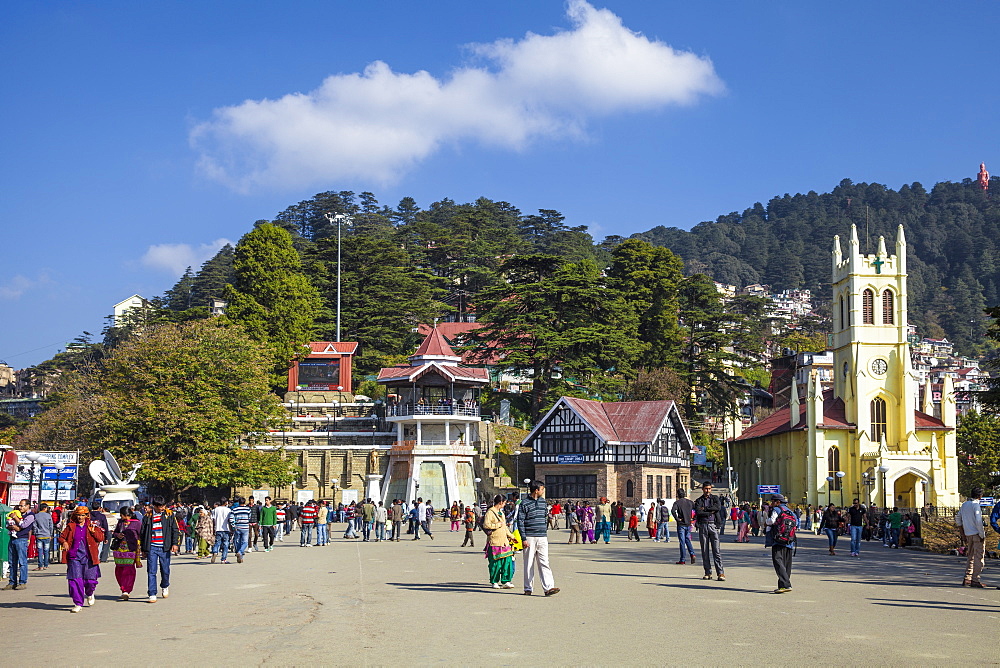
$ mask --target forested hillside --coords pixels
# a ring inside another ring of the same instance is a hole
[[[342,220],[342,339],[361,341],[360,368],[369,370],[409,352],[416,341],[412,325],[450,314],[458,320],[476,312],[477,297],[500,282],[499,266],[514,255],[547,254],[569,261],[594,260],[600,268],[610,266],[613,250],[625,237],[615,236],[596,244],[584,226],[571,226],[557,210],[525,214],[511,204],[484,199],[462,204],[446,198],[421,209],[412,198],[404,198],[394,207],[380,204],[372,193],[324,192],[279,212],[271,222],[291,232],[305,272],[322,297],[316,336],[334,339],[337,254],[337,213],[349,216]],[[918,182],[893,191],[879,184],[855,184],[845,179],[831,193],[787,195],[694,226],[690,231],[661,226],[632,236],[670,249],[684,260],[684,274],[704,273],[721,282],[742,286],[762,282],[777,290],[804,287],[812,289],[820,305],[828,298],[832,236],[847,236],[851,222],[858,225],[863,244],[874,250],[879,235],[886,235],[891,249],[898,223],[905,225],[909,249],[910,319],[922,335],[952,340],[961,354],[988,354],[984,335],[990,323],[982,309],[1000,303],[1000,206],[971,182],[937,184],[929,194]],[[198,272],[189,272],[164,296],[163,305],[174,312],[204,308],[207,296],[220,296],[224,284],[232,279],[232,248],[226,247]]]
[[[661,226],[632,236],[668,247],[684,259],[686,273],[705,272],[721,282],[742,286],[760,282],[779,290],[804,287],[812,289],[821,299],[828,299],[832,238],[836,233],[846,239],[851,222],[857,224],[864,249],[866,220],[870,250],[874,253],[879,235],[885,235],[891,250],[898,224],[904,225],[909,246],[908,263],[910,320],[923,336],[946,337],[955,343],[958,352],[969,355],[986,354],[984,335],[990,323],[982,309],[1000,303],[1000,202],[984,194],[973,180],[938,183],[929,193],[917,182],[895,191],[879,184],[855,184],[845,178],[831,193],[786,195],[772,199],[764,206],[758,202],[741,213],[726,214],[711,222],[702,222],[689,231]],[[1000,194],[1000,179],[993,179],[993,189]]]

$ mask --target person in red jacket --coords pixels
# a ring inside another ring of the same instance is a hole
[[[100,576],[100,545],[105,541],[105,535],[101,526],[95,521],[91,521],[89,509],[85,506],[79,506],[74,510],[69,522],[61,534],[59,539],[64,551],[69,591],[74,604],[70,612],[80,612],[85,602],[91,606],[95,603],[95,592]]]

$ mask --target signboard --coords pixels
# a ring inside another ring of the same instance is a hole
[[[260,490],[253,490],[251,495],[255,502],[259,502],[263,503],[264,499],[270,496],[270,490],[258,489]]]
[[[314,492],[311,490],[296,490],[296,503],[302,504],[314,498]]]
[[[996,502],[994,497],[982,497],[980,500],[980,507],[992,507]]]
[[[5,450],[0,461],[0,484],[5,483],[9,484],[14,483],[17,476],[17,470],[18,454],[12,450]]]
[[[342,496],[341,502],[345,504],[345,505],[349,505],[352,501],[357,503],[359,498],[359,491],[352,489],[345,489],[341,490]]]
[[[581,454],[567,454],[563,455],[557,455],[557,464],[580,464],[584,463],[584,456]]]
[[[59,499],[67,500],[75,498],[77,485],[78,465],[65,466],[62,471],[58,471],[55,466],[45,466],[41,467],[40,494],[39,499],[47,501],[56,500],[56,488],[58,484],[58,495]]]
[[[707,448],[703,448],[696,446],[692,446],[691,451],[693,455],[692,464],[696,466],[704,466],[708,464],[706,452]]]
[[[758,485],[757,489],[759,495],[772,494],[781,494],[781,484],[777,485]]]
[[[44,457],[44,461],[33,464],[26,458],[27,452],[18,452],[16,483],[23,484],[28,484],[32,482],[32,469],[35,477],[33,481],[37,483],[39,479],[39,469],[45,466],[60,462],[67,465],[76,465],[78,462],[78,453],[74,451],[70,452],[43,452],[37,453]]]
[[[336,391],[340,385],[340,359],[308,358],[298,363],[296,390],[312,391]]]

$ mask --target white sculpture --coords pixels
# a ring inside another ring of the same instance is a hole
[[[102,459],[91,462],[88,469],[91,476],[98,488],[95,492],[93,500],[100,498],[102,505],[110,511],[115,512],[124,506],[135,506],[139,502],[135,492],[141,486],[133,482],[142,463],[136,463],[127,477],[123,476],[122,472],[116,460],[108,450],[104,450]]]

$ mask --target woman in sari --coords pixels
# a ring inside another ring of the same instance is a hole
[[[210,511],[206,507],[202,506],[198,508],[197,517],[197,522],[195,530],[197,541],[197,558],[207,558],[211,552],[211,548],[215,543],[215,536],[214,525]]]
[[[483,527],[488,535],[485,557],[488,561],[488,566],[490,581],[494,589],[507,588],[513,588],[512,581],[514,573],[513,549],[510,542],[511,535],[503,512],[504,502],[504,496],[496,495],[493,500],[493,504],[487,511],[483,521]]]
[[[588,543],[596,544],[595,533],[595,512],[589,501],[585,501],[582,509],[581,524],[581,531],[584,538],[584,543]]]
[[[142,523],[136,518],[133,510],[128,506],[121,508],[119,521],[112,533],[112,548],[115,565],[115,578],[122,592],[120,600],[127,601],[134,585],[140,552],[139,537]]]
[[[736,541],[745,543],[749,542],[749,533],[751,522],[751,510],[748,504],[744,504],[740,509],[738,520],[738,531]]]
[[[595,529],[597,537],[603,538],[605,543],[610,543],[610,534],[612,513],[611,506],[606,497],[600,497],[596,512],[596,525]]]
[[[654,502],[650,507],[646,514],[646,527],[652,540],[656,538],[658,524],[656,517],[656,506]]]
[[[105,534],[99,523],[90,520],[90,510],[85,506],[80,506],[74,509],[69,521],[59,537],[67,567],[67,576],[69,591],[74,603],[71,613],[80,613],[85,602],[92,606],[96,601],[94,594],[100,575],[100,563],[99,552],[101,543],[105,541]]]

